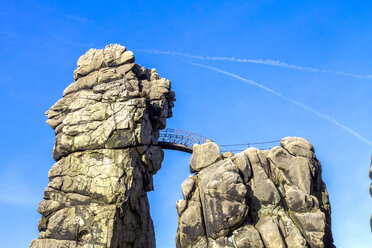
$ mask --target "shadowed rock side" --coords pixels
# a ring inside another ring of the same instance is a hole
[[[321,163],[316,159],[312,145],[304,139],[295,137],[288,137],[281,140],[281,147],[275,147],[270,150],[261,150],[250,148],[235,155],[230,152],[221,155],[219,146],[212,142],[208,142],[202,145],[194,145],[190,166],[191,172],[197,172],[181,184],[184,200],[177,201],[176,205],[179,216],[176,243],[176,248],[221,247],[241,248],[254,247],[270,248],[291,247],[334,247],[331,230],[330,205],[326,188],[321,176]]]
[[[155,70],[146,69],[134,63],[133,53],[118,45],[109,45],[103,50],[91,49],[77,61],[78,68],[74,72],[75,82],[66,88],[61,99],[46,112],[48,118],[47,122],[55,131],[56,138],[52,157],[57,161],[49,172],[49,183],[44,192],[44,200],[40,202],[38,211],[42,216],[38,226],[40,232],[39,239],[32,241],[30,247],[35,248],[112,247],[119,248],[142,247],[155,247],[154,231],[146,192],[153,189],[152,176],[160,169],[163,158],[163,151],[157,146],[158,130],[165,128],[167,118],[171,117],[175,93],[170,88],[170,81],[160,77]]]

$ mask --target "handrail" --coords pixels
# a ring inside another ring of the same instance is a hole
[[[158,145],[163,149],[167,149],[181,151],[189,153],[192,153],[192,146],[195,144],[204,144],[208,139],[207,137],[194,133],[177,129],[167,128],[159,131],[159,136],[158,141]],[[256,142],[240,144],[232,144],[220,145],[220,147],[229,147],[244,146],[251,147],[251,145],[265,144],[269,144],[273,143],[280,142],[280,140],[272,140],[274,141]],[[239,150],[235,149],[234,151],[241,151],[245,149]],[[265,147],[260,149],[270,149]]]

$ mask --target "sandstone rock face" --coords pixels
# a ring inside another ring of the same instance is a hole
[[[312,145],[304,139],[295,137],[288,137],[281,140],[281,147],[275,147],[269,151],[250,148],[233,156],[228,154],[220,155],[218,146],[211,141],[194,147],[190,169],[197,174],[189,177],[182,185],[184,199],[177,202],[177,209],[179,217],[176,241],[176,247],[180,248],[211,247],[215,248],[220,247],[242,248],[253,247],[297,247],[323,248],[334,247],[331,230],[330,209],[327,190],[321,176],[321,163],[316,159]]]
[[[161,167],[163,152],[157,145],[159,130],[165,128],[167,118],[172,117],[172,109],[175,95],[168,80],[160,77],[155,70],[146,69],[134,63],[133,53],[118,45],[109,45],[104,50],[91,49],[79,59],[74,74],[75,81],[64,90],[63,97],[46,112],[47,122],[55,131],[56,139],[52,154],[56,162],[49,172],[49,183],[37,210],[42,216],[38,225],[40,233],[39,238],[31,242],[30,248],[155,248],[154,228],[149,210],[147,192],[153,190],[152,177]],[[190,165],[191,172],[196,172],[181,184],[184,199],[177,201],[176,206],[179,217],[176,244],[177,248],[228,247],[233,248],[308,247],[321,248],[334,247],[331,231],[330,208],[327,191],[321,177],[321,165],[315,156],[313,146],[303,138],[288,137],[281,140],[281,147],[275,147],[269,151],[250,148],[235,155],[230,152],[221,154],[219,146],[211,141],[201,145],[194,145]],[[372,180],[372,163],[369,175]]]
[[[221,154],[219,146],[213,142],[209,141],[207,141],[204,145],[194,144],[193,147],[193,152],[190,163],[190,171],[192,172],[196,172],[201,170],[201,169],[210,165],[217,161],[221,156]]]
[[[66,88],[61,99],[46,112],[48,118],[47,122],[55,131],[56,138],[52,156],[56,161],[49,173],[49,183],[44,193],[44,200],[40,202],[38,211],[42,216],[38,226],[40,232],[39,239],[32,241],[30,247],[39,248],[113,247],[117,248],[142,247],[155,247],[154,227],[150,215],[146,192],[153,189],[152,176],[160,169],[163,158],[163,152],[157,145],[159,130],[165,128],[166,119],[172,116],[174,94],[168,80],[160,77],[155,70],[146,69],[134,63],[133,53],[118,45],[109,45],[104,50],[91,49],[79,59],[77,68],[74,73],[75,82]]]

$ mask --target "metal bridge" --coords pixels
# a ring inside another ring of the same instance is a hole
[[[167,128],[160,131],[158,142],[159,146],[163,149],[167,149],[180,151],[190,153],[192,153],[192,148],[193,144],[201,144],[205,143],[208,138],[205,137],[197,134],[181,130],[175,129],[171,129]]]
[[[190,153],[192,153],[192,146],[195,144],[202,144],[206,142],[208,138],[194,133],[176,129],[167,128],[167,129],[160,130],[159,138],[158,141],[158,145],[163,149],[175,150]],[[254,145],[254,146],[265,144],[266,147],[256,147],[262,149],[271,149],[266,146],[269,144],[280,142],[280,140],[273,140],[275,141],[258,142],[239,144],[218,145],[221,147],[233,147],[236,149],[229,151],[236,152],[241,151]],[[222,150],[222,152],[226,152],[228,150]]]

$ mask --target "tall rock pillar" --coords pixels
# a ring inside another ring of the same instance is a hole
[[[163,152],[157,145],[159,130],[165,128],[167,118],[171,117],[174,98],[168,79],[160,78],[155,70],[145,69],[134,62],[133,53],[118,45],[110,45],[103,49],[91,49],[79,59],[74,74],[75,81],[64,90],[63,97],[46,112],[48,118],[47,122],[55,131],[56,138],[53,153],[56,162],[49,172],[49,184],[39,205],[38,211],[42,216],[38,226],[40,233],[39,238],[32,241],[30,247],[35,248],[64,248],[87,247],[104,248],[108,247],[123,248],[139,247],[148,248],[155,247],[154,231],[146,192],[153,190],[152,177],[160,168],[163,158]]]

